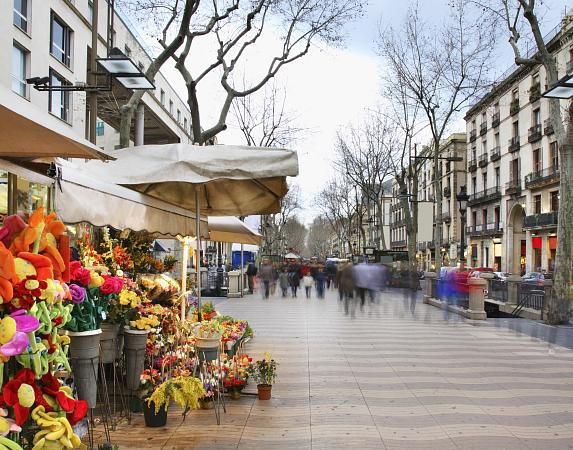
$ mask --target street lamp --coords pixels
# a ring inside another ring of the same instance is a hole
[[[540,96],[548,98],[565,99],[570,99],[573,95],[573,75],[566,75],[555,83],[553,86]]]
[[[463,268],[463,264],[465,264],[465,259],[464,255],[465,249],[465,232],[466,218],[465,216],[467,208],[467,204],[469,197],[466,191],[466,186],[460,186],[460,191],[456,197],[459,205],[460,219],[461,223],[460,244],[460,267]]]

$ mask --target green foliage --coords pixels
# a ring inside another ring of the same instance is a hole
[[[163,406],[168,409],[172,400],[185,410],[188,409],[199,409],[199,399],[203,397],[206,393],[202,381],[195,377],[179,376],[168,380],[159,385],[153,393],[147,400],[148,404],[154,403],[156,415]]]
[[[252,377],[256,384],[266,384],[271,385],[275,383],[277,376],[277,371],[278,363],[273,359],[271,359],[270,354],[266,353],[264,359],[253,362],[247,370],[249,377]]]

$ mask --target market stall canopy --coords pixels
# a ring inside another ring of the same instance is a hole
[[[5,88],[0,87],[0,158],[41,158],[58,156],[91,159],[114,159],[101,151],[98,147],[74,133],[71,127],[32,104],[30,102]]]
[[[166,237],[174,237],[179,234],[183,236],[195,236],[196,232],[195,213],[161,201],[119,185],[98,180],[79,170],[78,165],[67,161],[58,160],[58,166],[61,170],[61,176],[57,183],[55,190],[55,209],[59,217],[66,223],[88,222],[96,226],[111,226],[117,229],[130,229],[134,231],[145,231]],[[201,222],[201,236],[208,238],[207,222],[204,218]]]
[[[280,211],[280,200],[287,192],[286,176],[296,176],[298,172],[298,162],[297,155],[293,150],[229,145],[197,146],[186,144],[165,144],[161,145],[149,145],[127,148],[109,152],[118,160],[108,163],[93,161],[85,163],[86,169],[96,178],[123,185],[140,192],[186,209],[196,209],[195,198],[196,187],[199,189],[200,213],[209,216],[242,216],[254,214],[268,214]]]
[[[210,240],[220,242],[257,245],[260,245],[262,237],[259,233],[251,229],[242,221],[235,217],[218,216],[220,217],[208,217],[208,224]]]
[[[301,257],[300,256],[293,253],[288,253],[283,257],[286,259],[301,259]]]

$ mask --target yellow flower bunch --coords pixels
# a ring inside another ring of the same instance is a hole
[[[141,303],[141,299],[135,291],[131,290],[126,287],[124,287],[119,295],[119,304],[124,306],[128,306],[134,308]]]
[[[141,330],[148,330],[159,325],[160,323],[159,319],[154,315],[150,315],[142,317],[138,319],[130,322],[130,327]]]
[[[90,288],[96,288],[101,286],[104,284],[105,280],[100,274],[94,271],[91,271],[91,278],[90,282],[88,286]]]

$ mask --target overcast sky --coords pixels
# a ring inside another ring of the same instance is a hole
[[[351,123],[358,125],[365,110],[379,103],[380,95],[379,59],[375,53],[375,42],[380,22],[383,26],[400,23],[406,11],[408,2],[393,0],[371,0],[363,18],[347,27],[348,42],[345,49],[328,48],[323,45],[313,47],[309,55],[296,63],[285,68],[276,79],[287,88],[287,107],[297,119],[296,125],[309,130],[293,148],[299,154],[300,174],[292,181],[300,186],[304,208],[299,213],[300,219],[309,224],[318,213],[314,203],[315,196],[333,174],[332,163],[336,133]],[[545,10],[545,29],[549,30],[556,25],[567,7],[572,7],[572,0],[544,0],[541,7]],[[437,22],[448,13],[447,0],[421,0],[420,5],[426,21]],[[231,128],[218,136],[221,144],[244,144],[237,129]],[[510,46],[501,44],[499,67],[500,73],[512,64]],[[185,92],[180,76],[174,69],[166,68],[165,73],[173,84]],[[213,102],[213,110],[204,102],[203,116],[214,118],[218,111],[217,102]],[[465,131],[464,125],[460,119],[458,131]]]

